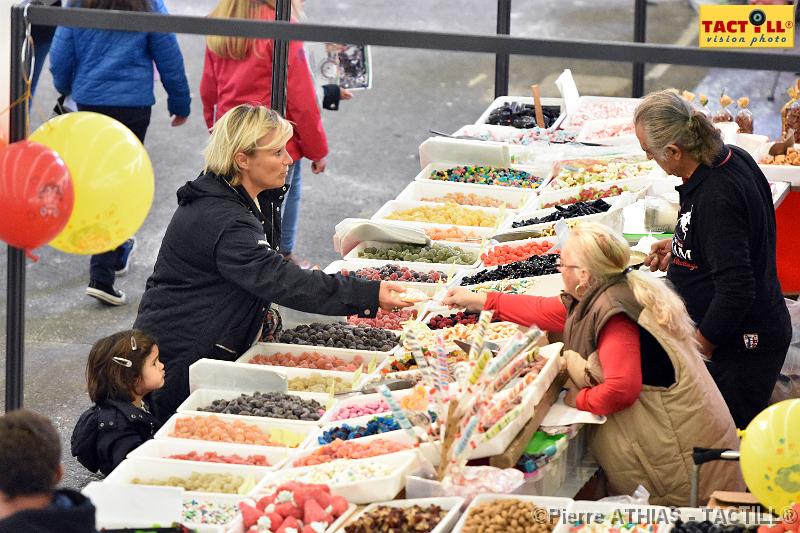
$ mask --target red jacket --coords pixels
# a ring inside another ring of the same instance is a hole
[[[638,327],[634,321],[621,313],[610,318],[599,332],[597,349],[605,381],[596,386],[582,389],[576,398],[576,407],[580,410],[588,411],[599,415],[608,415],[625,409],[636,401],[642,388],[642,376],[640,342]],[[559,297],[545,297],[489,292],[484,309],[493,311],[500,319],[514,322],[526,326],[535,325],[546,331],[563,332],[567,314],[566,309]]]
[[[234,60],[218,56],[206,48],[205,59],[200,88],[204,117],[207,125],[210,129],[215,121],[231,108],[244,103],[257,103],[270,106],[271,95],[273,40],[256,40],[255,52],[242,60]],[[320,160],[328,154],[328,144],[322,123],[313,81],[301,41],[291,41],[288,56],[287,102],[286,117],[294,126],[294,135],[287,145],[288,152],[295,161],[305,157],[313,161]],[[265,5],[259,12],[258,18],[264,20],[274,20],[275,12]]]

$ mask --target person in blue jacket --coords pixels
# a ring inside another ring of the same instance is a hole
[[[163,85],[168,95],[167,104],[172,126],[179,126],[185,123],[190,113],[191,98],[182,56],[175,33],[148,33],[65,27],[57,27],[50,51],[50,67],[55,87],[62,96],[72,96],[79,110],[99,113],[112,117],[126,126],[143,142],[151,117],[151,107],[155,104],[153,63],[157,69]],[[126,301],[126,295],[114,287],[116,275],[127,272],[129,260],[136,241],[132,238],[114,250],[91,257],[90,281],[86,294],[110,305],[123,305]],[[162,0],[83,0],[68,7],[168,13]]]

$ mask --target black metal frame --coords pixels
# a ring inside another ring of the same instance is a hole
[[[635,0],[635,43],[523,38],[506,35],[510,29],[511,0],[498,0],[498,35],[465,35],[443,32],[427,32],[313,24],[292,24],[288,22],[290,11],[290,0],[278,0],[276,22],[204,18],[203,17],[71,8],[67,9],[28,5],[26,21],[23,4],[12,7],[11,26],[11,101],[24,94],[24,81],[21,77],[21,47],[26,23],[50,26],[67,26],[117,30],[169,32],[205,35],[222,35],[274,39],[276,52],[286,53],[285,42],[291,40],[364,44],[394,47],[496,54],[496,95],[506,94],[508,85],[508,59],[511,54],[633,63],[633,95],[640,96],[644,90],[644,63],[661,63],[724,68],[800,72],[800,56],[779,52],[715,50],[645,43],[646,0]],[[25,258],[23,251],[8,247],[6,410],[22,406],[24,335]],[[272,107],[280,110],[285,106],[286,56],[276,55],[273,72]],[[24,106],[16,106],[11,113],[11,142],[24,138]]]

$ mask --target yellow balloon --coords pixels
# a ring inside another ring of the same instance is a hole
[[[760,413],[751,421],[746,430],[741,432],[740,461],[744,479],[749,489],[762,505],[770,507],[777,513],[782,513],[787,508],[800,501],[800,399],[791,399],[772,405]]]
[[[61,251],[76,254],[99,254],[114,249],[135,233],[143,223],[150,209],[154,193],[154,179],[152,166],[145,148],[135,135],[121,123],[105,115],[89,112],[73,112],[56,117],[43,124],[30,136],[30,140],[43,144],[55,150],[65,162],[72,176],[75,198],[74,210],[65,228],[49,245]]]

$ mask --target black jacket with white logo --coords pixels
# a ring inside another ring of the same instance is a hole
[[[668,269],[668,277],[686,304],[688,312],[706,338],[716,346],[755,348],[744,336],[759,335],[759,345],[777,347],[787,344],[791,334],[789,317],[776,273],[776,233],[775,216],[769,184],[757,165],[747,152],[735,146],[725,146],[712,167],[700,165],[687,182],[676,188],[680,194],[680,211],[672,245],[673,257]]]
[[[166,382],[163,389],[155,392],[150,399],[155,414],[163,421],[188,393],[188,366],[203,357],[233,361],[244,352],[256,338],[271,302],[302,311],[322,314],[375,316],[378,305],[379,282],[326,274],[318,270],[305,270],[286,260],[274,249],[280,237],[276,222],[280,217],[280,205],[285,189],[266,191],[259,196],[260,210],[241,186],[234,188],[222,177],[206,172],[177,190],[178,207],[166,231],[153,272],[147,282],[134,326],[154,337],[159,346],[161,359],[166,365]]]

